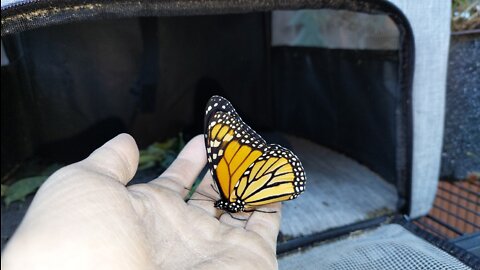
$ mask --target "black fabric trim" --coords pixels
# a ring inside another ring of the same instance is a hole
[[[413,223],[408,219],[404,217],[396,217],[392,222],[400,225],[415,235],[427,241],[431,244],[437,247],[446,252],[460,261],[466,265],[471,267],[474,269],[480,269],[480,258],[460,247],[450,242],[444,240],[422,229]]]
[[[329,229],[325,231],[295,238],[282,243],[277,244],[277,249],[276,254],[280,255],[302,248],[307,247],[315,243],[318,243],[327,240],[343,236],[355,231],[359,230],[372,229],[377,227],[384,223],[388,222],[388,216],[381,216],[369,220],[363,221],[356,223],[335,228]]]

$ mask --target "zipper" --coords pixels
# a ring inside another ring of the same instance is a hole
[[[19,7],[30,4],[42,1],[40,0],[20,0],[22,1],[18,1],[7,4],[1,7],[1,11],[3,11],[18,7]]]

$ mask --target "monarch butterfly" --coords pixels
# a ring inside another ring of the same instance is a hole
[[[266,143],[264,139],[246,124],[242,120],[228,100],[219,96],[212,96],[206,105],[205,126],[205,140],[209,169],[215,182],[221,198],[213,204],[217,208],[232,213],[254,211],[255,207],[275,202],[295,199],[305,188],[306,176],[299,158],[289,150],[279,145]]]

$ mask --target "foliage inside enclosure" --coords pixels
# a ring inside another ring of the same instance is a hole
[[[39,160],[32,160],[18,166],[19,169],[14,172],[6,182],[10,182],[12,184],[1,184],[1,196],[4,202],[7,206],[13,202],[18,201],[24,201],[27,196],[35,192],[51,174],[63,166],[63,164],[55,163],[48,165],[42,165]]]
[[[167,140],[163,142],[156,142],[152,144],[145,149],[140,151],[140,155],[139,164],[138,170],[144,170],[156,166],[160,166],[166,169],[175,159],[178,154],[183,148],[185,144],[182,134],[179,134],[178,136]]]
[[[40,160],[36,159],[32,159],[16,166],[12,171],[3,177],[1,188],[1,197],[3,201],[7,206],[16,201],[24,201],[27,196],[35,192],[51,174],[65,165],[61,163],[55,163],[45,164]],[[156,142],[152,144],[145,149],[140,151],[139,164],[138,170],[141,171],[154,167],[158,167],[163,171],[172,163],[183,148],[185,144],[182,134],[162,142]]]

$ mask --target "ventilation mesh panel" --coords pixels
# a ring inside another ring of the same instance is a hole
[[[388,269],[396,270],[413,269],[441,269],[450,270],[471,269],[447,253],[434,246],[422,239],[412,234],[399,225],[393,224],[383,226],[370,232],[364,233],[358,236],[353,236],[337,242],[322,245],[314,247],[305,251],[287,255],[279,259],[279,263],[280,269],[336,269],[340,270],[353,269],[357,270]]]

